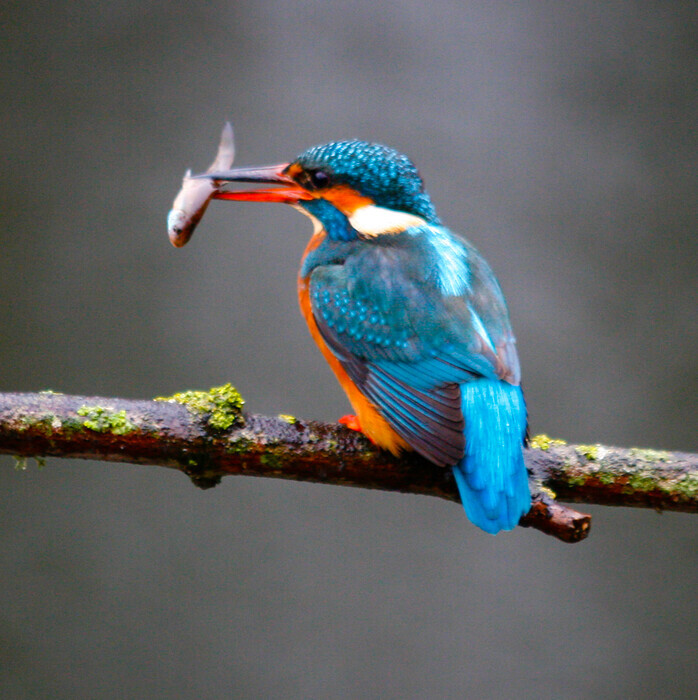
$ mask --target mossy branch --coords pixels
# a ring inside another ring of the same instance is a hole
[[[31,394],[0,393],[0,452],[19,457],[70,457],[170,467],[185,472],[196,485],[205,488],[216,485],[223,476],[231,474],[272,477],[436,496],[456,502],[460,501],[450,470],[439,468],[413,454],[397,459],[371,445],[363,436],[340,425],[302,421],[289,416],[269,417],[242,413],[242,399],[230,385],[206,392],[185,392],[166,399],[148,401],[63,395],[50,392]],[[698,513],[698,455],[651,450],[613,448],[600,445],[570,445],[538,435],[526,451],[526,462],[530,472],[535,504],[520,525],[535,528],[570,543],[587,537],[591,517],[564,506],[554,499],[579,503],[643,507]]]

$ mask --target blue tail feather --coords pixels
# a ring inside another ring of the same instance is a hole
[[[465,421],[466,453],[463,459],[452,468],[467,516],[476,525],[488,533],[495,534],[501,530],[511,530],[530,508],[531,502],[527,473],[524,462],[522,449],[527,420],[524,398],[520,388],[498,380],[481,379],[462,385],[462,404]]]

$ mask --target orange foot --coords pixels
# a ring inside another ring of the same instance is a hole
[[[363,432],[360,422],[357,416],[352,414],[347,415],[343,416],[338,420],[338,423],[343,425],[349,429],[355,431],[362,433],[366,437],[367,437],[372,444],[376,444],[374,440]]]
[[[362,429],[359,420],[357,416],[352,414],[347,414],[338,419],[338,423],[343,425],[349,429],[358,432],[362,432]]]

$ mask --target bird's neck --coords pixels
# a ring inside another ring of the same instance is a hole
[[[342,265],[345,261],[356,249],[360,242],[357,238],[350,240],[336,240],[330,237],[324,228],[320,227],[315,230],[307,246],[302,259],[299,274],[301,280],[308,279],[315,268],[326,265]]]

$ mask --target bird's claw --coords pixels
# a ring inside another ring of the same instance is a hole
[[[359,420],[357,416],[352,414],[347,414],[338,419],[338,423],[346,427],[351,430],[359,432],[363,432]]]

